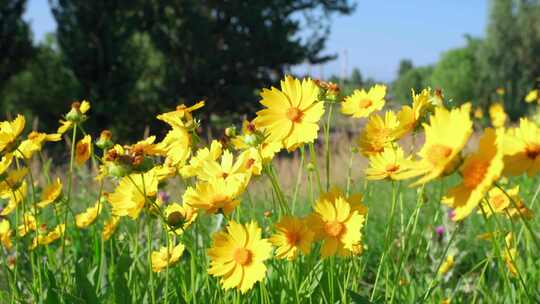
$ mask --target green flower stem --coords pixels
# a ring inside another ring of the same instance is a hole
[[[327,116],[327,121],[325,125],[324,131],[325,137],[325,150],[326,172],[326,191],[329,191],[330,187],[330,165],[331,161],[330,146],[330,131],[331,121],[333,109],[333,103],[329,103],[329,108]]]

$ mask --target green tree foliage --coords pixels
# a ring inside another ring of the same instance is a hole
[[[240,112],[252,109],[256,106],[256,93],[253,89],[267,86],[279,79],[289,66],[303,62],[320,63],[333,58],[322,54],[328,32],[328,16],[334,13],[349,14],[354,7],[346,0],[278,0],[274,1],[258,0],[246,1],[174,0],[172,1],[149,1],[145,11],[148,30],[156,48],[161,51],[166,59],[165,84],[163,88],[163,100],[173,105],[180,100],[189,104],[201,99],[207,99],[207,112],[221,113]],[[306,29],[311,29],[311,33],[306,33]]]
[[[22,69],[33,54],[33,50],[29,26],[22,18],[26,4],[26,0],[0,0],[0,90],[10,77],[14,75]]]
[[[413,67],[412,66],[406,69],[402,73],[394,82],[392,85],[392,90],[393,96],[396,101],[400,103],[411,103],[411,88],[418,92],[422,89],[431,86],[431,78],[433,71],[433,66]]]
[[[94,1],[80,0],[51,0],[52,11],[57,23],[57,35],[60,48],[65,56],[67,65],[74,73],[82,88],[82,94],[76,97],[91,99],[93,107],[93,119],[100,128],[109,127],[116,121],[130,121],[134,124],[115,124],[115,131],[121,135],[140,133],[144,127],[144,122],[149,120],[140,116],[144,112],[144,104],[138,105],[138,111],[128,111],[128,102],[144,69],[146,60],[143,56],[143,49],[138,46],[136,36],[140,28],[140,2],[131,0],[98,0]]]
[[[478,70],[478,64],[476,55],[480,46],[481,41],[477,39],[473,39],[469,37],[467,39],[467,46],[460,48],[450,50],[442,54],[441,58],[434,68],[431,78],[431,82],[434,87],[443,88],[445,97],[454,101],[460,104],[466,101],[472,101],[477,99],[476,90],[477,81],[476,80],[476,73]]]

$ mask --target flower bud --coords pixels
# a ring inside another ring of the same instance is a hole
[[[236,136],[236,127],[232,126],[233,127],[229,127],[225,129],[225,135],[229,137],[233,137]]]
[[[177,211],[170,213],[167,217],[167,223],[169,226],[173,228],[177,228],[181,226],[185,221],[185,219],[181,212]]]
[[[87,118],[86,117],[80,110],[81,103],[77,101],[73,102],[71,106],[71,110],[66,114],[66,119],[74,123],[78,123],[83,121]]]
[[[111,139],[112,139],[112,135],[111,131],[107,130],[103,130],[100,134],[100,136],[96,143],[96,145],[100,148],[104,150],[111,148],[114,144]]]

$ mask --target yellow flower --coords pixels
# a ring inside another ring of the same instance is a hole
[[[504,137],[504,159],[505,166],[503,174],[513,176],[515,176],[527,173],[529,177],[535,176],[540,170],[540,128],[535,124],[526,118],[521,118],[519,127],[508,130]]]
[[[186,128],[184,127],[173,127],[173,129],[169,131],[165,137],[161,142],[157,144],[156,148],[163,151],[165,153],[166,157],[165,163],[171,166],[183,165],[188,158],[191,151],[190,147],[191,145],[191,137]]]
[[[6,219],[0,219],[0,242],[7,250],[11,249],[12,245],[11,234],[12,236],[12,231],[10,228],[10,224],[8,220]]]
[[[13,170],[7,173],[7,177],[5,174],[0,183],[0,194],[4,194],[7,192],[11,192],[19,187],[24,178],[27,174],[28,172],[28,168],[24,167],[22,168]]]
[[[499,95],[501,95],[501,96],[505,94],[506,91],[505,90],[503,87],[500,87],[496,89],[496,93]]]
[[[453,208],[455,213],[452,219],[455,221],[461,220],[470,214],[501,174],[503,168],[501,140],[501,135],[497,133],[494,129],[486,128],[480,140],[479,147],[477,151],[466,158],[460,170],[460,172],[463,177],[462,183],[448,190],[447,196],[443,200],[443,202]]]
[[[367,215],[368,209],[363,203],[363,196],[359,193],[349,195],[351,196],[346,197],[342,191],[338,187],[334,187],[329,191],[321,194],[319,200],[325,200],[333,202],[340,197],[344,197],[346,201],[350,203],[351,212],[356,211],[363,216]]]
[[[382,85],[374,85],[367,93],[364,89],[360,90],[355,90],[351,96],[346,97],[344,101],[341,104],[341,112],[346,115],[349,115],[355,118],[368,117],[372,112],[381,110],[384,106],[385,102],[384,98],[386,94],[386,86]]]
[[[61,119],[62,120],[59,120],[60,125],[58,129],[57,128],[57,133],[62,135],[63,134],[70,129],[73,125],[74,124],[70,121]]]
[[[89,111],[91,107],[88,101],[85,100],[81,102],[76,101],[72,103],[71,109],[66,115],[67,120],[60,120],[60,126],[57,131],[60,135],[64,133],[73,127],[74,122],[83,122],[86,118],[85,113]]]
[[[482,108],[478,107],[477,107],[474,112],[474,117],[477,119],[482,119],[483,117],[483,112]]]
[[[206,210],[207,213],[212,214],[218,212],[227,214],[231,213],[240,202],[236,197],[238,196],[243,189],[242,183],[236,180],[215,179],[210,181],[203,181],[196,184],[195,188],[191,187],[188,187],[183,196],[184,203],[196,208]]]
[[[506,235],[505,240],[505,246],[503,256],[503,258],[506,264],[509,271],[513,276],[517,276],[518,274],[518,270],[515,263],[518,256],[517,248],[516,247],[514,243],[514,239],[512,234],[511,232]]]
[[[451,304],[451,298],[448,298],[441,300],[441,303],[439,304]]]
[[[223,152],[221,143],[214,139],[211,143],[210,148],[205,147],[197,151],[195,155],[189,160],[189,164],[183,166],[180,170],[182,177],[187,178],[195,176],[199,173],[202,169],[203,164],[208,161],[215,161],[221,156]]]
[[[193,120],[191,113],[192,112],[205,106],[205,101],[200,101],[193,106],[189,107],[183,104],[177,106],[175,111],[166,112],[157,116],[157,119],[161,120],[165,122],[174,128],[181,128],[186,127],[186,124],[192,122]]]
[[[60,178],[57,178],[53,183],[44,188],[42,194],[41,201],[37,203],[37,207],[44,208],[58,199],[62,191],[62,184]]]
[[[314,232],[311,231],[306,224],[305,220],[288,216],[284,216],[276,226],[277,233],[270,238],[270,242],[277,247],[276,252],[276,257],[279,259],[285,259],[292,260],[297,256],[300,251],[306,256],[310,251],[314,236]]]
[[[539,102],[540,100],[540,96],[539,92],[540,90],[536,89],[532,90],[526,95],[525,100],[527,103],[531,103],[531,102],[535,101]]]
[[[366,124],[366,125],[359,135],[358,142],[359,148],[364,156],[368,156],[381,153],[386,147],[390,147],[392,142],[396,139],[396,131],[399,127],[399,122],[394,112],[392,111],[387,111],[384,116],[384,118],[377,114],[370,115]]]
[[[369,166],[365,171],[367,180],[379,180],[383,179],[398,180],[408,178],[407,172],[410,168],[412,164],[411,157],[405,157],[403,150],[400,146],[386,147],[382,153],[370,156],[369,159]]]
[[[502,104],[500,103],[495,103],[491,105],[489,109],[489,113],[491,121],[493,127],[498,128],[503,127],[507,119],[507,115]]]
[[[23,181],[18,188],[11,190],[3,192],[0,196],[0,198],[8,200],[8,204],[4,208],[0,214],[2,216],[8,215],[14,211],[17,207],[19,203],[23,201],[27,194],[27,188],[26,181]]]
[[[319,88],[312,80],[308,79],[301,81],[290,76],[286,76],[281,82],[281,91],[276,88],[272,87],[271,90],[263,89],[261,103],[267,108],[257,112],[257,116],[254,121],[257,128],[260,128],[268,134],[268,140],[271,142],[278,141],[283,143],[284,147],[291,151],[302,144],[313,142],[317,138],[317,134],[319,129],[318,122],[324,113],[324,103],[318,102]]]
[[[233,154],[229,150],[224,150],[221,156],[221,160],[219,163],[217,159],[207,158],[200,163],[200,169],[196,175],[200,180],[207,181],[218,179],[223,179],[227,181],[234,180],[247,185],[251,175],[252,170],[251,166],[246,168],[247,159],[239,159],[235,162]],[[257,160],[253,159],[257,154],[255,150],[255,155],[252,154],[252,166]],[[261,164],[260,158],[257,163]],[[242,157],[246,158],[247,154]],[[260,170],[255,172],[260,173]]]
[[[15,156],[19,158],[30,159],[34,153],[41,150],[44,143],[47,142],[55,142],[61,140],[61,135],[56,133],[52,134],[40,133],[35,131],[31,131],[26,140],[22,141],[21,143],[15,152]]]
[[[421,159],[414,161],[410,172],[410,177],[423,175],[411,186],[423,184],[451,171],[455,169],[456,163],[459,153],[464,147],[472,133],[472,122],[469,115],[470,109],[470,104],[465,104],[458,108],[450,111],[442,107],[435,108],[435,112],[430,118],[430,124],[424,124],[425,136],[425,142],[418,154]]]
[[[149,197],[153,197],[156,195],[158,186],[158,179],[156,175],[156,171],[153,169],[143,174],[135,173],[122,178],[113,193],[109,194],[107,198],[111,205],[112,209],[112,214],[115,216],[129,216],[133,219],[137,218],[149,199]]]
[[[39,235],[33,239],[31,246],[30,244],[30,249],[34,249],[35,248],[39,245],[48,245],[52,243],[62,237],[65,231],[65,225],[63,224],[59,224],[52,230],[46,234]]]
[[[394,135],[397,139],[401,138],[410,132],[416,129],[418,124],[425,112],[433,106],[431,102],[432,100],[431,89],[424,89],[417,95],[413,89],[412,92],[412,98],[413,100],[412,107],[407,105],[402,106],[401,110],[397,113],[397,118],[399,125],[395,130]]]
[[[282,148],[282,143],[278,141],[271,142],[266,138],[260,139],[264,137],[261,131],[257,129],[254,123],[244,120],[242,127],[242,134],[235,136],[231,140],[232,145],[237,149],[243,150],[255,148],[257,149],[258,153],[262,159],[263,164],[269,163],[274,157]]]
[[[447,273],[453,268],[454,264],[454,256],[452,255],[448,255],[443,263],[438,270],[438,274],[441,275],[443,275]]]
[[[18,114],[16,118],[12,121],[6,121],[0,122],[0,152],[6,150],[11,153],[16,147],[15,145],[18,137],[24,129],[25,125],[25,119],[23,115]]]
[[[223,289],[238,288],[243,294],[252,288],[255,283],[264,279],[266,271],[266,267],[264,261],[270,258],[272,248],[270,242],[266,239],[261,239],[261,230],[255,222],[244,225],[230,221],[226,232],[216,232],[213,236],[213,246],[207,251],[210,258],[210,266],[208,273],[217,277],[223,277],[220,279]]]
[[[33,214],[29,212],[25,212],[23,216],[23,223],[17,227],[18,233],[20,237],[23,237],[29,233],[29,232],[34,231],[37,229],[37,222]]]
[[[151,264],[153,272],[161,272],[162,270],[174,265],[180,258],[185,250],[185,246],[180,243],[175,246],[170,245],[166,247],[161,247],[159,251],[153,251],[151,254]]]
[[[180,234],[192,224],[196,219],[198,215],[197,210],[189,205],[185,204],[171,203],[166,207],[164,212],[167,224],[175,234]]]
[[[116,216],[112,216],[107,222],[105,222],[102,233],[102,239],[105,241],[109,240],[112,235],[116,230],[117,227],[119,223],[120,217]]]
[[[362,237],[361,230],[365,218],[357,211],[352,209],[350,204],[343,196],[338,196],[332,201],[322,198],[317,201],[314,207],[314,212],[309,219],[310,224],[315,234],[316,239],[321,239],[324,241],[321,249],[321,254],[322,258],[338,254],[342,256],[349,255],[354,246],[360,243]]]
[[[92,144],[90,135],[85,135],[78,143],[77,141],[75,152],[75,160],[77,164],[79,166],[85,163],[90,157],[92,153]]]
[[[83,212],[79,214],[75,215],[75,222],[77,227],[80,228],[85,228],[92,224],[94,222],[101,212],[103,207],[101,202],[99,200],[93,205],[88,208]]]

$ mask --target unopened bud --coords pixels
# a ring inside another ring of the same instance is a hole
[[[175,228],[179,227],[184,223],[185,219],[181,212],[177,211],[170,213],[167,217],[167,223],[170,227]]]
[[[233,137],[236,136],[236,127],[232,126],[233,127],[229,127],[225,129],[225,135],[229,137]]]
[[[97,140],[96,145],[100,148],[104,150],[111,148],[114,144],[111,139],[112,139],[112,135],[111,131],[107,130],[103,130],[100,135],[99,139]]]

